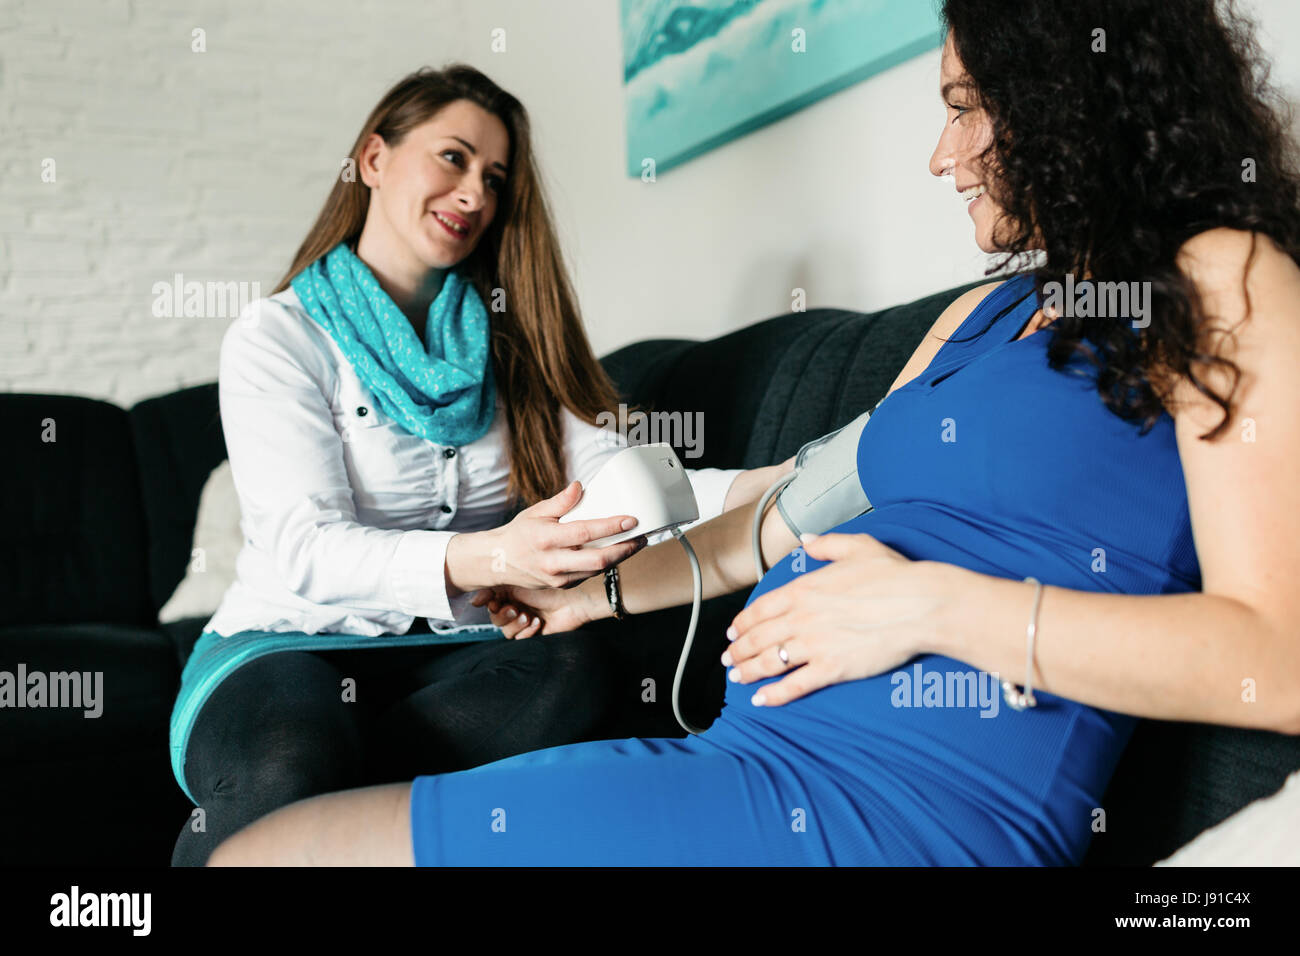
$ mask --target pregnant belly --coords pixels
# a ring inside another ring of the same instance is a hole
[[[889,799],[925,802],[929,793],[976,808],[1014,828],[1035,829],[1086,843],[1093,814],[1136,722],[1133,718],[1093,708],[1040,691],[1038,707],[1016,712],[1003,700],[999,677],[947,656],[928,654],[874,677],[830,685],[780,707],[752,705],[753,693],[785,675],[747,684],[727,681],[724,711],[707,734],[710,740],[769,764],[792,765],[862,793],[893,794]],[[909,546],[927,558],[942,549],[935,538],[892,522],[874,521],[869,513],[837,527],[839,533],[863,529],[901,552]],[[774,566],[752,592],[746,605],[794,578],[789,555]],[[808,574],[827,563],[804,557]]]

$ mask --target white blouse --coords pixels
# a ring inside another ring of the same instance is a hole
[[[448,598],[445,579],[445,548],[453,535],[499,527],[507,521],[508,429],[501,395],[488,433],[461,448],[439,445],[407,432],[381,410],[328,333],[307,314],[292,288],[247,305],[225,333],[220,348],[219,403],[228,455],[239,500],[244,541],[236,561],[236,578],[205,628],[227,636],[243,630],[319,632],[370,635],[406,632],[417,617],[427,618],[433,631],[491,622],[486,608],[470,606],[472,592]],[[567,479],[588,482],[608,458],[627,445],[626,436],[586,423],[564,408]],[[730,485],[743,469],[686,469],[699,503],[700,522],[721,514]],[[672,536],[663,531],[648,538],[652,545]]]

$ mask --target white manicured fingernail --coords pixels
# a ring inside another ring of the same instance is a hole
[[[763,706],[766,700],[765,695],[761,692],[754,695],[751,699],[752,704],[755,706]]]
[[[732,660],[729,649],[728,651],[725,651],[721,657],[721,662],[724,667],[730,667],[732,664]]]
[[[739,682],[741,677],[738,668],[733,668],[729,671],[728,676],[729,680],[733,682]]]

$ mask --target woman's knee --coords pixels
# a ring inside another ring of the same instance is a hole
[[[205,704],[196,721],[187,750],[187,778],[199,800],[239,798],[251,793],[271,802],[297,799],[356,780],[363,765],[363,736],[356,708],[336,668],[308,653],[286,652],[253,660],[226,678]]]

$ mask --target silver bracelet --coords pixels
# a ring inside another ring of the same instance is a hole
[[[1038,614],[1043,588],[1043,584],[1034,577],[1025,577],[1024,582],[1033,582],[1036,586],[1035,599],[1027,631],[1026,680],[1024,692],[1020,692],[1010,681],[1002,681],[1004,696],[1009,706],[1018,711],[1038,705],[1032,689],[1034,648],[1036,636]]]

